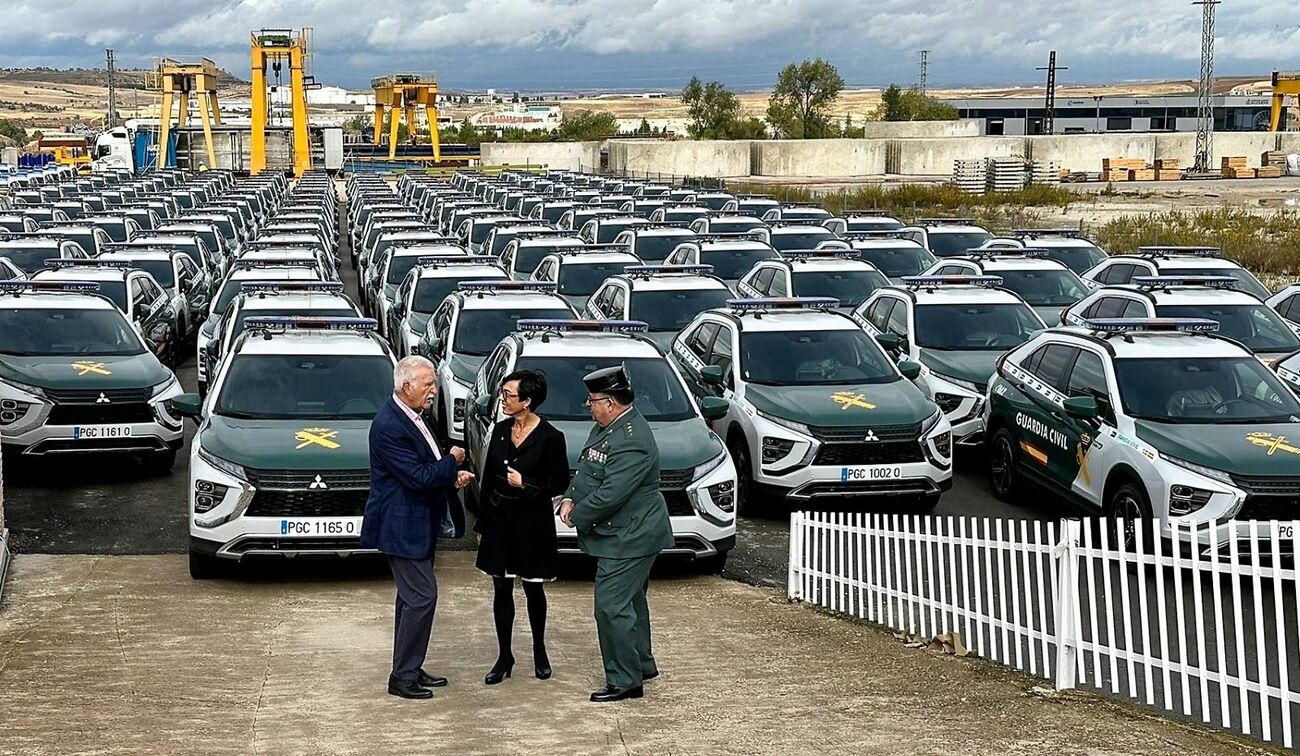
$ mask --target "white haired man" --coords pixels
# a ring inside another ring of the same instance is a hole
[[[442,452],[420,415],[438,396],[433,365],[424,357],[410,356],[400,361],[394,369],[394,396],[381,408],[372,422],[369,438],[371,489],[364,515],[360,539],[362,548],[376,548],[387,556],[396,585],[393,664],[388,683],[389,694],[410,699],[432,698],[431,688],[445,686],[447,679],[423,671],[437,600],[437,583],[433,568],[433,556],[444,519],[450,516],[457,537],[464,533],[464,516],[454,490],[468,485],[474,474],[457,469],[466,456],[460,446]]]

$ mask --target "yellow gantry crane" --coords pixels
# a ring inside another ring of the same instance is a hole
[[[1286,95],[1294,95],[1300,98],[1300,71],[1273,71],[1272,76],[1272,89],[1271,110],[1270,131],[1276,132],[1280,124],[1281,114],[1285,104]]]
[[[385,129],[385,113],[389,114],[390,122],[387,129],[389,136],[389,160],[395,159],[398,141],[399,121],[404,117],[410,135],[413,139],[416,132],[416,119],[417,107],[423,107],[428,121],[431,141],[435,161],[441,161],[440,140],[437,123],[436,97],[438,89],[436,77],[432,75],[410,74],[395,74],[371,79],[375,99],[373,144],[379,145]]]
[[[162,58],[154,70],[146,73],[146,88],[161,93],[159,146],[161,155],[166,155],[174,105],[178,106],[176,124],[179,129],[188,126],[190,118],[190,96],[196,95],[200,121],[204,132],[208,167],[215,167],[216,160],[213,139],[213,126],[221,124],[217,93],[217,66],[211,59],[203,58],[199,63],[187,64],[168,58]]]
[[[251,42],[252,96],[252,111],[250,173],[255,175],[266,169],[266,129],[268,122],[269,96],[267,85],[267,73],[269,68],[278,82],[284,66],[288,64],[293,138],[293,167],[295,177],[300,177],[312,167],[308,130],[307,89],[315,85],[314,80],[306,72],[311,28],[305,27],[299,31],[275,29],[263,29],[252,34]]]

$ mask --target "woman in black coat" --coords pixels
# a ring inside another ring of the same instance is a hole
[[[569,468],[565,439],[562,432],[535,413],[547,396],[545,375],[535,371],[521,370],[504,377],[500,390],[500,403],[508,418],[494,425],[487,446],[485,473],[480,492],[480,511],[475,525],[480,537],[476,566],[494,579],[493,611],[499,646],[499,658],[485,677],[485,683],[494,686],[510,676],[515,661],[510,643],[515,613],[513,589],[516,577],[522,581],[533,638],[533,650],[536,678],[547,680],[552,673],[544,642],[547,605],[543,584],[556,578],[558,565],[553,498],[563,494],[569,483]]]

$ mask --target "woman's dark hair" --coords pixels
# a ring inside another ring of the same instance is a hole
[[[506,376],[502,381],[501,387],[512,381],[518,381],[518,397],[521,402],[530,401],[529,409],[534,412],[543,404],[547,396],[547,385],[544,372],[524,369],[513,372]]]

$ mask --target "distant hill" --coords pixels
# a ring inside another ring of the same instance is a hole
[[[108,71],[103,69],[5,68],[0,68],[0,81],[21,82],[40,82],[53,84],[108,87]],[[118,69],[116,73],[118,86],[123,89],[144,89],[145,69]],[[218,88],[244,86],[249,83],[226,71],[219,69],[218,80]]]

